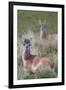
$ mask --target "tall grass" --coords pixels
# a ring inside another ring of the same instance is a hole
[[[56,78],[58,74],[58,52],[57,48],[55,48],[50,45],[49,45],[45,47],[46,46],[39,44],[34,44],[36,45],[32,46],[31,51],[32,54],[37,54],[35,55],[43,56],[47,55],[54,63],[54,67],[53,69],[45,68],[47,69],[42,69],[38,71],[35,73],[33,73],[29,71],[24,71],[23,67],[22,54],[22,37],[24,34],[25,33],[29,31],[30,29],[35,35],[35,33],[39,33],[39,22],[38,24],[39,19],[46,19],[47,23],[47,30],[48,34],[53,34],[57,33],[57,12],[48,12],[44,11],[46,12],[38,11],[30,11],[18,10],[17,13],[17,22],[18,20],[17,26],[18,30],[17,33],[18,31],[17,36],[18,36],[17,39],[17,78],[18,80],[27,79],[36,79],[45,78],[43,79],[48,78]],[[40,44],[40,39],[39,42]]]

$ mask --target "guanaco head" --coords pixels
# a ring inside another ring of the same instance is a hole
[[[31,38],[24,38],[23,45],[23,47],[24,59],[28,59],[30,55],[30,50],[31,42]]]
[[[40,31],[44,31],[46,27],[46,20],[39,20],[40,30]]]

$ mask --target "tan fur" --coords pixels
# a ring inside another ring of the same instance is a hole
[[[53,66],[53,62],[47,57],[42,57],[34,55],[30,55],[30,56],[29,60],[25,60],[24,67],[26,69],[30,71],[36,72],[36,70],[38,70],[41,66],[44,67],[48,67],[52,68]]]

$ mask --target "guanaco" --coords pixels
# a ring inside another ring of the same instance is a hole
[[[46,26],[47,26],[46,20],[39,20],[39,24],[40,34],[40,39],[41,39],[45,38],[46,40],[47,34]]]
[[[25,38],[23,42],[23,57],[22,58],[23,62],[23,66],[24,70],[33,71],[31,72],[36,72],[39,68],[43,66],[44,67],[46,67],[53,68],[54,64],[47,56],[43,56],[33,55],[31,53],[31,47],[30,49],[31,45],[31,39]]]

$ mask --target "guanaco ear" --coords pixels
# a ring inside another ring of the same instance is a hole
[[[30,47],[32,43],[32,38],[30,36]]]
[[[30,38],[30,43],[32,43],[32,38]]]

